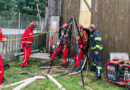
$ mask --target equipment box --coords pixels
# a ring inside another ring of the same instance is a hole
[[[125,85],[129,87],[130,87],[130,61],[129,60],[119,59],[114,59],[106,63],[105,68],[105,73],[106,79],[107,81],[121,85]]]

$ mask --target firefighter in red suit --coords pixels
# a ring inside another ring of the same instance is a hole
[[[80,36],[77,36],[78,41],[79,51],[80,59],[83,65],[84,53],[85,55],[85,49],[87,48],[87,44],[88,36],[85,30],[83,30],[83,25],[79,24],[78,26],[81,37],[80,39]],[[80,64],[78,56],[78,51],[76,54],[76,59],[74,71],[75,69],[76,71],[80,69],[79,62]],[[81,41],[81,39],[82,39],[82,40]]]
[[[2,83],[2,78],[4,78],[4,69],[2,61],[2,56],[0,54],[0,86]],[[0,28],[0,41],[2,42],[6,41],[6,38],[3,36],[2,31]]]
[[[22,67],[27,67],[27,63],[30,57],[31,51],[31,45],[33,42],[33,37],[34,39],[33,32],[33,31],[36,25],[33,21],[32,24],[31,22],[28,28],[27,28],[21,38],[21,42],[24,53],[23,64],[22,62]]]
[[[51,56],[51,61],[53,61],[56,56],[58,56],[59,53],[62,48],[63,54],[63,58],[62,65],[63,67],[67,65],[67,56],[69,48],[68,47],[69,34],[68,30],[70,29],[68,29],[66,33],[64,32],[66,29],[68,24],[66,23],[64,23],[63,26],[63,30],[61,32],[61,36],[59,41],[60,41],[63,35],[63,39],[61,43],[61,44],[59,42],[58,44],[57,47],[56,47],[54,52]],[[60,47],[59,45],[59,44],[60,44]]]

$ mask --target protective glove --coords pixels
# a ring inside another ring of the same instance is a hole
[[[3,42],[7,41],[7,39],[5,38],[3,38],[2,41]]]
[[[60,39],[59,41],[58,39],[57,46],[60,45]]]
[[[95,54],[98,55],[98,51],[95,51]]]
[[[81,45],[80,43],[79,48],[84,48],[82,44]]]
[[[6,78],[2,78],[2,83],[6,83],[8,82],[4,79]]]
[[[97,49],[93,52],[97,55],[99,54],[99,49]]]
[[[53,61],[51,61],[50,64],[51,67],[53,65]]]
[[[52,48],[54,51],[56,47],[56,45],[53,45]]]

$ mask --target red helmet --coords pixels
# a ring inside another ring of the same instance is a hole
[[[78,27],[83,28],[83,25],[82,24],[78,24]]]
[[[64,22],[63,27],[67,27],[67,25],[69,24],[65,23]]]
[[[29,27],[33,28],[37,25],[33,22],[31,22],[29,25]]]

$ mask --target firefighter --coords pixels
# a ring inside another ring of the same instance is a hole
[[[93,24],[92,23],[89,27],[90,33],[90,44],[92,52],[93,62],[93,70],[96,71],[96,74],[94,78],[92,79],[95,80],[101,79],[102,64],[101,61],[101,50],[103,49],[102,44],[102,40],[100,32],[97,30],[95,25]]]
[[[0,86],[2,84],[2,80],[4,77],[4,69],[2,61],[2,56],[0,54]],[[5,42],[6,40],[7,39],[3,36],[2,31],[0,28],[0,40],[1,42]]]
[[[68,29],[69,30],[68,28],[65,34],[65,31],[68,25],[69,24],[65,23],[63,25],[63,30],[61,32],[61,36],[59,41],[61,41],[61,40],[63,36],[63,39],[61,43],[62,44],[58,43],[58,45],[56,47],[54,52],[51,56],[51,61],[52,63],[54,59],[57,55],[58,57],[58,55],[61,49],[63,52],[63,57],[62,66],[65,67],[67,66],[67,56],[69,48],[68,47],[69,33]],[[60,45],[59,46],[59,44],[60,44]]]
[[[27,64],[30,57],[31,51],[31,45],[33,42],[33,37],[34,39],[33,32],[33,31],[36,25],[33,21],[32,23],[29,24],[29,26],[25,31],[21,38],[21,42],[22,48],[24,52],[24,56],[23,60],[22,67],[27,67]]]
[[[83,30],[83,26],[84,25],[80,24],[78,26],[81,37],[80,39],[80,36],[77,36],[79,49],[79,53],[80,59],[82,63],[80,64],[83,64],[84,54],[85,56],[85,51],[87,47],[87,44],[88,36],[85,30]],[[78,51],[76,54],[76,59],[75,66],[74,70],[77,71],[80,69],[79,63],[81,62],[79,62]]]

